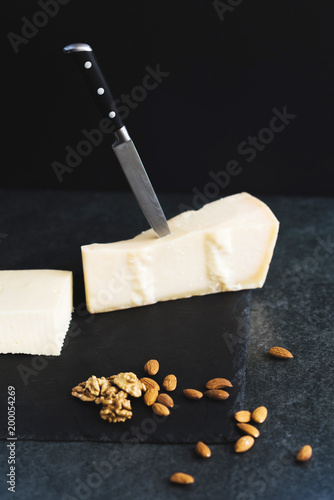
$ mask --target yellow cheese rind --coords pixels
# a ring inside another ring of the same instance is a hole
[[[92,313],[103,312],[151,304],[162,301],[220,292],[262,287],[265,281],[276,242],[279,226],[278,221],[267,205],[247,193],[241,193],[207,204],[201,210],[185,212],[169,220],[171,235],[158,239],[152,229],[144,232],[132,239],[106,244],[90,244],[82,247],[82,254],[87,308]]]
[[[64,340],[70,323],[73,306],[73,293],[72,272],[56,270],[11,270],[7,271],[0,271],[0,353],[19,353],[41,355],[60,355]]]

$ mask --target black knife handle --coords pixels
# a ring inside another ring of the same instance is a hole
[[[70,54],[77,65],[80,71],[89,92],[103,118],[110,118],[114,127],[114,132],[120,129],[124,126],[119,116],[110,90],[105,79],[92,49],[87,43],[74,43],[64,47],[63,51],[67,54]]]

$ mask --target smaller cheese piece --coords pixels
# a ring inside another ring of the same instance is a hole
[[[0,272],[0,353],[20,353],[40,355],[60,355],[62,347],[71,319],[73,304],[72,272],[57,270],[9,270]]]
[[[82,252],[87,308],[92,313],[104,312],[174,299],[220,292],[262,287],[265,281],[278,234],[279,222],[268,207],[258,199],[246,193],[241,193],[209,203],[199,210],[183,212],[169,221],[171,234],[158,239],[152,229],[146,231],[131,240],[122,241],[108,244],[90,244],[82,247]]]

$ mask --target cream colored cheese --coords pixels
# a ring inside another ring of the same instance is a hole
[[[92,313],[104,312],[150,304],[161,301],[220,292],[262,287],[265,281],[278,234],[279,222],[268,207],[258,199],[246,193],[240,193],[208,204],[198,211],[187,211],[169,220],[171,234],[162,238],[157,237],[151,228],[132,239],[108,244],[90,244],[82,247],[82,252],[87,308]]]
[[[46,355],[59,355],[71,320],[72,308],[72,272],[55,270],[12,270],[8,271],[0,271],[0,353],[20,353]]]

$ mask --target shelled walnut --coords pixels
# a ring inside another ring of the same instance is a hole
[[[145,386],[137,377],[133,372],[124,372],[114,375],[108,378],[109,382],[117,386],[122,390],[134,397],[139,397],[142,395],[142,391],[145,391]]]
[[[72,389],[72,396],[76,397],[84,401],[94,401],[98,404],[102,402],[102,398],[108,397],[113,393],[114,389],[110,382],[104,377],[97,378],[94,374],[86,381],[79,384]]]
[[[103,404],[100,413],[101,418],[108,421],[110,423],[124,422],[126,419],[130,419],[132,416],[132,412],[131,403],[129,399],[127,399],[128,394],[120,389],[111,399],[106,401],[107,404]]]

